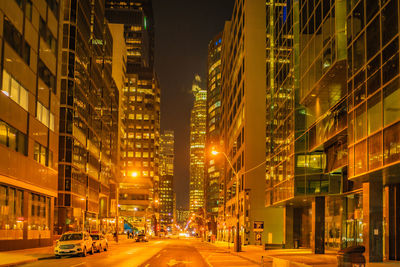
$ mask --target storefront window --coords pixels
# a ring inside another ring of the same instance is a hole
[[[342,229],[343,229],[342,238],[342,245],[341,243],[342,248],[347,247],[358,245],[363,245],[363,229],[362,194],[353,194],[355,195],[350,195],[345,198],[345,211]]]
[[[0,188],[0,240],[5,240],[22,239],[23,235],[22,231],[24,218],[23,217],[23,191],[1,185]]]
[[[37,194],[32,193],[30,194],[29,207],[29,211],[28,230],[49,230],[50,218],[50,199],[44,196],[39,195]]]
[[[325,232],[325,247],[333,249],[340,249],[340,239],[342,208],[342,198],[332,198],[327,199],[326,203]]]

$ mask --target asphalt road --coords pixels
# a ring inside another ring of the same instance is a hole
[[[94,267],[99,267],[103,266],[110,267],[169,267],[211,267],[259,266],[223,250],[215,247],[207,243],[203,243],[193,239],[167,239],[165,240],[152,240],[146,243],[141,243],[131,242],[110,246],[109,251],[98,253],[84,257],[65,257],[58,259],[52,257],[24,265],[27,267],[45,267],[49,266],[64,267],[79,267],[83,266]]]

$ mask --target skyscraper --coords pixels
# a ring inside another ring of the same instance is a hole
[[[205,153],[206,120],[207,92],[203,87],[201,79],[199,75],[196,75],[192,87],[192,92],[194,95],[194,104],[191,112],[190,127],[190,174],[189,209],[191,213],[196,212],[200,209],[205,208],[205,155]]]
[[[160,171],[159,194],[159,205],[160,221],[161,227],[167,230],[169,226],[171,231],[171,226],[173,222],[174,214],[174,192],[173,188],[174,174],[174,132],[170,130],[165,130],[163,134],[161,134],[160,141]]]
[[[0,219],[0,250],[20,249],[37,246],[49,246],[53,243],[54,201],[57,196],[58,124],[60,85],[57,78],[60,74],[60,62],[59,49],[62,36],[59,22],[62,18],[59,1],[44,1],[40,2],[32,1],[3,1],[0,6],[1,29],[0,34],[1,43],[0,66],[1,89],[0,98]]]
[[[59,233],[71,230],[83,229],[88,230],[108,230],[107,219],[110,215],[110,208],[111,197],[117,197],[111,191],[119,174],[117,166],[118,162],[118,124],[119,94],[112,77],[112,63],[113,43],[111,33],[104,19],[104,1],[99,0],[93,1],[88,1],[67,2],[65,7],[68,12],[64,12],[63,33],[61,77],[59,159],[58,172],[58,198],[55,224]]]
[[[122,180],[120,184],[119,197],[120,215],[135,228],[146,230],[147,220],[151,220],[154,227],[156,226],[158,219],[157,211],[159,207],[158,191],[159,173],[160,104],[160,87],[153,67],[154,59],[154,26],[151,0],[136,0],[116,1],[106,0],[106,16],[110,23],[124,25],[124,34],[127,53],[126,72],[122,98],[125,109],[124,117],[126,130],[124,139],[126,147],[122,155]]]
[[[223,150],[227,158],[224,176],[221,182],[225,198],[219,212],[225,216],[219,220],[218,229],[218,238],[222,240],[232,242],[238,230],[243,244],[283,243],[283,231],[281,227],[284,212],[280,209],[267,209],[263,200],[265,193],[265,167],[266,113],[265,109],[266,95],[266,20],[266,0],[245,0],[235,2],[231,21],[226,22],[222,40],[221,72],[222,82],[222,113],[221,122]],[[239,219],[239,230],[237,226],[237,215]],[[222,152],[215,157],[223,157]],[[260,229],[262,224],[265,229]]]
[[[222,193],[221,187],[219,183],[223,173],[224,162],[224,158],[216,158],[212,156],[210,148],[216,147],[217,149],[221,149],[221,131],[220,127],[221,113],[221,60],[222,36],[222,33],[220,33],[211,40],[208,46],[208,61],[207,84],[207,110],[206,137],[206,149],[205,153],[206,173],[205,192],[206,198],[206,210],[211,222],[211,230],[216,236],[216,223],[218,215],[218,205],[222,204],[223,198],[220,194]]]
[[[297,245],[313,248],[314,253],[324,253],[326,249],[338,249],[356,245],[365,245],[367,261],[400,260],[399,229],[400,221],[395,215],[399,209],[399,150],[394,148],[399,146],[400,117],[399,86],[399,19],[398,1],[331,1],[278,1],[268,1],[267,7],[280,6],[271,10],[274,19],[269,32],[274,39],[275,54],[269,58],[276,68],[269,68],[267,107],[270,115],[267,157],[267,181],[266,200],[267,206],[285,206],[285,243],[288,248]]]

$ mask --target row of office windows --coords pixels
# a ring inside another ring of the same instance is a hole
[[[45,125],[51,130],[54,131],[55,129],[55,123],[54,114],[52,113],[44,106],[39,102],[37,102],[37,119]]]
[[[34,144],[34,160],[41,164],[45,166],[52,167],[53,167],[53,153],[49,149],[42,145],[36,142]]]
[[[3,36],[4,38],[10,46],[14,49],[16,53],[18,53],[28,66],[30,63],[30,48],[29,44],[25,41],[22,35],[14,26],[9,19],[5,16],[4,18],[3,31]]]
[[[19,105],[25,110],[28,111],[28,91],[15,79],[5,70],[3,70],[2,92],[9,97]]]
[[[9,97],[24,109],[24,110],[28,111],[28,91],[15,79],[5,70],[3,70],[2,92]],[[45,107],[39,102],[37,102],[37,119],[53,131],[55,130],[54,125],[54,114],[52,113]]]
[[[0,121],[0,144],[4,145],[13,150],[21,153],[26,156],[28,155],[27,146],[28,141],[27,140],[27,136],[21,132],[6,123],[2,121]]]
[[[3,35],[8,44],[20,55],[27,65],[30,65],[30,48],[29,44],[25,41],[23,35],[17,30],[9,19],[6,17],[4,18]],[[56,78],[44,63],[39,58],[37,68],[38,75],[43,81],[50,89],[54,93],[56,93]],[[56,52],[57,41],[50,32],[45,23],[41,18],[40,28],[41,35],[54,53]]]
[[[26,156],[28,155],[28,151],[27,144],[28,143],[27,136],[21,132],[4,122],[0,120],[0,144],[4,145],[15,151],[21,153]],[[53,167],[53,153],[47,148],[43,146],[36,142],[35,141],[34,148],[34,160],[41,164],[49,167]]]

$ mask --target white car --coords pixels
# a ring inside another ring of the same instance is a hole
[[[94,250],[93,251],[92,240],[90,234],[84,231],[79,232],[68,232],[63,234],[56,244],[54,252],[56,257],[58,258],[62,256],[73,255],[80,255],[84,257],[89,253],[93,254]]]
[[[97,233],[91,233],[90,235],[93,241],[93,249],[98,252],[100,253],[102,251],[107,251],[108,249],[108,241],[104,236],[103,234]]]

